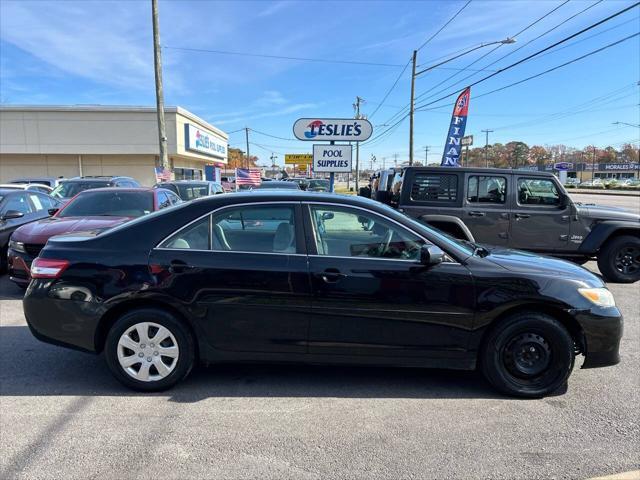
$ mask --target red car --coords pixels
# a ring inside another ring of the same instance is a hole
[[[132,219],[183,202],[176,194],[168,190],[160,188],[99,188],[82,191],[73,198],[62,208],[54,212],[52,216],[43,220],[27,224],[15,230],[11,237],[8,248],[8,264],[10,280],[25,288],[30,281],[30,266],[50,237],[73,232],[99,231],[119,225]]]

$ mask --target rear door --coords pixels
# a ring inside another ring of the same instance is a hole
[[[283,353],[306,353],[310,305],[310,289],[303,231],[300,222],[300,204],[295,202],[273,203],[267,204],[249,204],[222,208],[185,227],[160,244],[151,254],[150,263],[155,270],[164,272],[167,288],[196,316],[201,318],[201,325],[210,344],[217,349],[231,351]]]
[[[508,203],[509,175],[495,175],[468,173],[465,179],[465,196],[463,214],[463,221],[468,226],[477,242],[495,245],[507,246],[509,241],[510,215],[508,209]]]
[[[509,245],[513,248],[537,251],[560,251],[569,248],[570,218],[570,204],[562,205],[560,188],[556,183],[553,178],[514,174],[515,184],[515,195],[511,218],[511,237]]]

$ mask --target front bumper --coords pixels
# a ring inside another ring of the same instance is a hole
[[[592,368],[616,365],[620,362],[619,347],[623,332],[623,317],[619,310],[615,307],[609,307],[607,308],[594,308],[590,310],[583,310],[570,312],[581,326],[584,336],[585,360],[581,368]]]

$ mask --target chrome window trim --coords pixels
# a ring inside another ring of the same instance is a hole
[[[261,202],[238,203],[231,205],[224,205],[204,214],[181,227],[165,237],[159,242],[156,245],[152,250],[160,249],[164,250],[191,251],[203,251],[222,252],[226,253],[229,252],[233,253],[236,251],[218,250],[209,250],[187,249],[175,249],[163,247],[158,247],[171,237],[206,217],[229,208],[234,208],[252,205],[259,205],[268,206],[276,204],[289,204],[294,206],[301,203],[300,201],[293,201],[289,200],[287,201]],[[270,253],[268,252],[242,252],[245,253]],[[211,230],[211,218],[208,225]]]

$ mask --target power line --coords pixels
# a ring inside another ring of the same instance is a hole
[[[217,50],[203,49],[183,47],[163,46],[164,49],[168,49],[182,51],[186,51],[226,55],[252,57],[275,59],[297,61],[301,61],[321,63],[348,64],[371,66],[394,67],[402,67],[403,65],[399,64],[395,64],[349,60],[324,59],[303,57],[283,56],[279,55],[261,54],[244,52]]]
[[[416,49],[418,51],[422,49],[425,46],[432,40],[440,33],[454,20],[455,20],[458,15],[470,4],[472,0],[468,0],[465,4],[465,5],[460,8],[443,26],[424,42],[421,46]]]
[[[473,86],[477,85],[519,65],[547,51],[580,35],[585,32],[590,30],[640,5],[640,1],[613,14],[573,34],[558,41],[511,64],[477,81],[467,86]],[[430,105],[457,94],[459,92],[456,90],[428,103],[424,103],[418,107],[422,107]],[[607,48],[614,45],[610,44]],[[620,41],[626,40],[625,38]]]
[[[253,132],[262,135],[281,140],[290,141],[298,141],[300,140],[294,138],[288,137],[282,137],[271,134],[257,130],[253,129],[250,130]]]
[[[369,118],[372,118],[375,114],[382,106],[390,94],[396,86],[402,76],[411,62],[411,57],[407,62],[402,70],[390,88],[386,93],[381,101],[375,109],[369,116]]]

